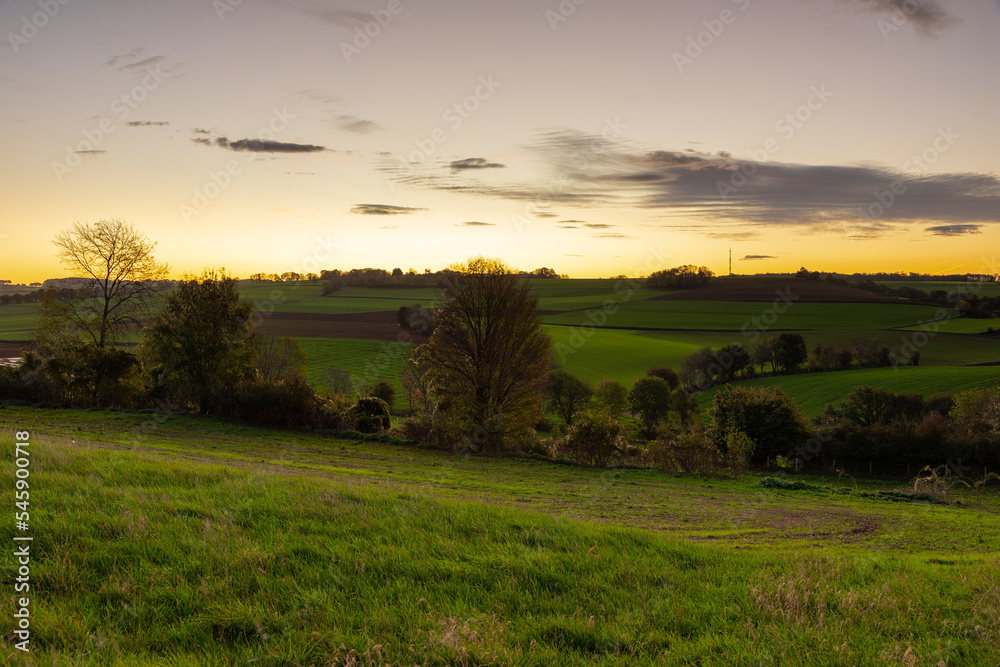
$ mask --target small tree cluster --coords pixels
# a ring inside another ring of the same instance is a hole
[[[714,273],[705,266],[697,267],[693,265],[684,265],[666,270],[656,271],[649,275],[646,280],[646,287],[654,289],[691,289],[705,285],[714,277]]]

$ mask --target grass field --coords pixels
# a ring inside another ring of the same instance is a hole
[[[0,340],[27,340],[31,338],[40,303],[29,303],[27,304],[14,304],[0,305]]]
[[[945,333],[970,334],[981,334],[986,332],[988,328],[1000,329],[1000,318],[977,319],[964,317],[962,318],[955,318],[940,322],[934,323],[933,329]],[[906,327],[907,330],[922,330],[928,328],[928,325]]]
[[[942,290],[952,294],[975,294],[981,296],[1000,296],[1000,283],[931,281],[875,281],[879,284],[888,286],[896,289],[904,287],[910,287],[921,290],[929,294],[933,291]]]
[[[953,394],[970,389],[986,386],[996,386],[1000,381],[1000,366],[974,367],[907,367],[883,368],[815,373],[759,378],[740,382],[742,386],[759,387],[779,386],[800,408],[807,417],[812,417],[822,412],[827,404],[839,404],[855,386],[883,387],[890,390],[908,393],[915,392],[926,396],[938,393]],[[715,395],[721,388],[717,387],[698,394],[699,403],[703,409],[707,409]]]
[[[379,380],[387,380],[394,384],[397,394],[397,404],[402,406],[405,402],[404,393],[399,378],[403,363],[409,356],[412,344],[372,340],[350,339],[297,338],[296,341],[308,355],[307,374],[308,382],[325,389],[328,385],[328,370],[333,367],[349,372],[353,384],[356,388],[362,383],[371,384]]]
[[[645,470],[602,471],[513,458],[465,457],[435,451],[342,441],[302,433],[260,430],[187,417],[10,408],[0,410],[0,434],[10,444],[14,428],[31,428],[31,509],[32,659],[21,659],[4,633],[5,664],[262,665],[693,665],[774,664],[789,665],[994,665],[1000,660],[1000,503],[995,495],[961,495],[964,506],[889,502],[858,496],[836,478],[823,480],[831,490],[796,492],[759,489],[756,480],[676,478]],[[5,579],[12,582],[17,568],[10,556],[2,560]],[[12,504],[13,475],[1,483],[8,504]],[[13,448],[5,445],[0,459],[13,470]],[[879,490],[890,485],[861,482],[860,489]]]
[[[810,352],[817,343],[829,346],[851,345],[860,339],[875,339],[893,349],[898,349],[908,344],[918,346],[921,356],[920,365],[959,366],[1000,361],[1000,340],[953,334],[942,334],[926,337],[918,335],[922,330],[918,328],[913,330],[880,331],[876,330],[855,331],[851,330],[801,331]],[[749,347],[755,342],[754,331],[745,337],[739,333],[660,331],[638,331],[635,335],[653,338],[716,348],[732,343],[739,343]],[[766,337],[769,333],[763,332],[760,337]]]
[[[790,330],[879,329],[914,324],[935,318],[938,308],[903,304],[856,303],[807,303],[779,304],[780,308],[788,308],[777,314],[770,304],[750,302],[706,301],[655,301],[634,299],[620,304],[616,312],[609,314],[605,327],[632,328],[732,331],[751,330],[761,326],[774,330]],[[587,321],[587,315],[582,312],[544,316],[543,321],[549,324],[578,325]]]

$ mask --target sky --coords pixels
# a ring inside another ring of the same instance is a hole
[[[232,275],[363,267],[437,269],[482,253],[524,270],[547,266],[574,277],[636,276],[690,262],[726,274],[731,250],[734,273],[810,270],[1000,273],[1000,66],[1000,0],[505,0],[173,0],[0,0],[0,139],[0,278],[26,283],[72,274],[55,258],[54,235],[76,223],[123,218],[157,244],[156,255],[178,277],[224,266]]]

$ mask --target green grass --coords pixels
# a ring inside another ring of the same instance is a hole
[[[403,406],[405,402],[404,393],[399,378],[403,363],[409,356],[413,344],[359,339],[351,339],[295,338],[308,357],[307,376],[309,382],[321,388],[327,388],[327,370],[332,367],[339,368],[349,373],[355,389],[362,383],[371,384],[379,380],[387,380],[393,384],[396,389],[397,405]]]
[[[0,340],[27,340],[31,338],[39,308],[41,303],[29,303],[27,304],[14,304],[0,305]]]
[[[1000,366],[980,367],[920,367],[883,368],[815,373],[759,378],[740,382],[743,386],[758,387],[780,387],[800,408],[807,417],[812,417],[822,412],[827,404],[839,404],[855,386],[881,387],[898,392],[910,393],[914,392],[926,395],[941,393],[953,394],[970,389],[986,386],[996,386],[1000,381]],[[715,394],[722,389],[718,387],[698,394],[699,403],[705,411],[709,407]]]
[[[678,368],[683,359],[705,345],[705,341],[691,341],[679,342],[643,336],[634,331],[609,329],[581,329],[574,327],[544,326],[553,342],[552,355],[555,362],[587,381],[593,383],[605,378],[618,380],[629,386],[653,366],[664,365]]]
[[[1000,283],[928,281],[915,282],[905,281],[875,281],[881,285],[885,285],[896,289],[904,287],[911,287],[929,293],[933,291],[940,290],[956,294],[975,294],[981,296],[1000,296]]]
[[[859,339],[875,339],[893,349],[897,350],[909,344],[919,348],[921,356],[920,365],[956,366],[1000,361],[1000,340],[941,333],[927,337],[919,335],[921,328],[887,331],[868,330],[856,331],[852,330],[798,331],[805,339],[810,353],[817,342],[826,346],[852,345]],[[754,332],[744,336],[738,333],[663,331],[638,331],[635,335],[695,345],[699,347],[710,346],[716,349],[729,343],[739,343],[750,348],[757,339],[773,334],[765,332],[755,337]]]
[[[583,665],[801,665],[996,664],[1000,657],[1000,522],[996,497],[967,498],[968,506],[881,502],[856,496],[757,488],[757,476],[743,480],[675,478],[644,470],[603,471],[502,458],[467,458],[439,452],[341,441],[295,432],[256,430],[200,419],[17,408],[2,410],[3,468],[13,470],[12,428],[32,428],[32,644],[36,652],[29,661],[14,652],[9,632],[2,637],[7,664],[146,665],[410,665],[414,664]],[[9,583],[17,570],[9,551],[1,566]],[[13,476],[3,476],[4,501],[12,505]]]
[[[762,326],[769,329],[792,330],[879,329],[907,325],[933,319],[938,308],[903,304],[856,303],[809,303],[779,304],[781,308],[788,307],[782,314],[775,313],[770,304],[753,302],[632,300],[620,304],[617,312],[609,314],[605,327],[732,331],[754,330]],[[549,324],[578,325],[587,321],[587,315],[579,312],[545,316],[542,320]]]
[[[934,325],[927,325],[906,327],[907,330],[926,330],[929,326],[934,330],[944,333],[967,334],[978,334],[985,333],[988,328],[1000,329],[1000,318],[989,318],[985,319],[967,318],[956,318],[941,322],[934,323]]]

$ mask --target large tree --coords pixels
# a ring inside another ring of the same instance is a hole
[[[73,289],[53,291],[43,305],[42,316],[45,321],[59,323],[73,334],[88,339],[99,348],[104,348],[117,339],[124,330],[140,323],[148,313],[151,297],[159,286],[158,282],[167,277],[169,267],[156,261],[152,254],[156,244],[141,234],[129,223],[114,219],[88,224],[75,223],[70,229],[60,232],[54,240],[60,261],[74,274]]]
[[[499,450],[512,441],[532,436],[532,427],[540,416],[550,358],[550,340],[542,328],[536,312],[537,300],[529,295],[530,284],[519,279],[501,260],[477,257],[443,272],[435,328],[429,342],[418,349],[418,361],[439,401],[458,421],[464,431],[465,441],[471,449]]]
[[[178,290],[171,294],[162,313],[150,329],[145,332],[142,344],[147,366],[157,386],[172,399],[180,401],[204,414],[211,413],[234,386],[257,375],[255,364],[256,336],[252,325],[253,303],[240,299],[234,279],[207,270],[200,278],[183,281]]]

